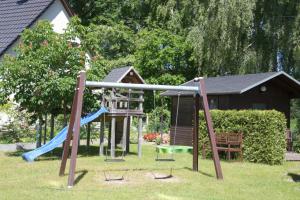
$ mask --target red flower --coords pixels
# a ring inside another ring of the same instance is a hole
[[[155,141],[157,137],[159,134],[155,133],[149,133],[143,136],[144,140],[149,141],[147,142]]]

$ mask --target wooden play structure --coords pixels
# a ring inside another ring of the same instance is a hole
[[[108,97],[104,97],[104,101],[102,102],[102,106],[108,106],[109,113],[102,117],[103,124],[106,117],[110,122],[110,145],[111,157],[114,158],[115,154],[115,145],[121,135],[122,139],[119,141],[122,141],[123,149],[128,150],[129,132],[130,121],[128,120],[131,116],[135,116],[139,118],[138,137],[139,137],[138,150],[139,158],[142,154],[142,127],[143,105],[143,90],[160,90],[164,91],[168,90],[182,92],[187,91],[194,92],[194,115],[193,136],[193,171],[198,171],[198,136],[200,97],[202,100],[203,108],[210,142],[217,179],[223,179],[219,156],[217,150],[215,136],[207,99],[204,80],[203,78],[197,78],[193,81],[198,82],[198,86],[183,86],[155,85],[145,84],[133,68],[128,68],[124,76],[115,81],[104,80],[103,82],[86,81],[86,75],[84,71],[80,72],[77,78],[77,83],[74,96],[69,126],[63,152],[60,170],[60,176],[64,175],[66,166],[67,159],[69,154],[69,148],[71,147],[70,168],[68,178],[68,187],[72,187],[74,183],[78,145],[83,97],[83,92],[86,86],[92,89],[97,89],[110,88],[113,94]],[[103,152],[103,136],[102,138],[100,148],[100,153]],[[117,72],[112,72],[110,77],[116,76]],[[132,93],[138,95],[138,97],[131,97]],[[132,107],[130,106],[135,103],[136,107]],[[134,79],[137,83],[131,83]],[[104,132],[100,132],[102,136]],[[72,139],[72,146],[70,145]],[[124,91],[125,88],[127,92]]]
[[[142,90],[132,90],[134,89],[127,90],[116,88],[111,88],[107,96],[103,90],[102,106],[108,108],[109,112],[100,118],[101,123],[100,144],[99,155],[106,155],[110,154],[111,159],[105,158],[109,161],[116,161],[116,147],[119,143],[122,147],[122,157],[127,153],[129,153],[130,130],[131,120],[134,117],[138,118],[138,156],[141,157],[142,153],[141,148],[143,139],[142,136],[142,117],[144,116],[143,109],[143,102],[144,102]],[[103,82],[116,83],[145,84],[145,82],[138,73],[133,67],[124,67],[120,68],[117,68],[111,71],[103,80]],[[109,150],[104,151],[104,127],[107,125],[104,123],[108,123],[110,128],[109,131],[108,142],[108,146]],[[105,90],[105,87],[100,89]]]

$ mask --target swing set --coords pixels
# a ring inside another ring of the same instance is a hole
[[[215,170],[217,179],[223,179],[223,177],[219,157],[216,146],[214,131],[208,104],[207,96],[205,88],[205,83],[203,78],[197,78],[193,80],[200,83],[198,87],[193,86],[180,86],[162,85],[140,84],[119,83],[109,82],[104,82],[86,81],[86,71],[80,71],[77,79],[77,83],[73,100],[69,126],[63,152],[60,170],[60,176],[64,175],[69,152],[69,148],[71,148],[71,153],[68,180],[68,186],[69,188],[73,187],[74,183],[76,165],[80,127],[80,119],[82,110],[83,94],[85,87],[93,89],[111,88],[143,90],[159,90],[163,91],[167,90],[178,91],[176,123],[174,134],[174,141],[176,137],[178,115],[180,96],[180,92],[187,91],[192,91],[195,93],[194,98],[194,113],[193,136],[193,147],[170,145],[168,146],[160,145],[156,146],[157,158],[159,162],[158,153],[168,153],[172,155],[172,160],[174,153],[191,152],[193,153],[193,171],[198,171],[198,132],[199,120],[200,98],[202,98],[202,105],[204,112],[208,134],[212,151]],[[141,154],[141,143],[139,143],[139,158]],[[143,110],[141,101],[139,101],[139,109]],[[142,118],[139,116],[139,122],[142,122]],[[140,134],[142,126],[139,126],[139,132]],[[139,139],[142,139],[142,135],[139,134]],[[72,139],[72,147],[70,145]],[[128,104],[126,108],[129,108]],[[124,145],[122,150],[124,151]]]

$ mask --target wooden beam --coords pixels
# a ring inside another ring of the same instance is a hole
[[[143,140],[142,131],[142,126],[143,120],[142,122],[142,117],[137,118],[139,119],[138,130],[138,157],[141,158],[142,156],[142,144]]]
[[[78,145],[80,130],[80,124],[82,109],[83,98],[83,94],[85,86],[86,75],[84,71],[81,71],[80,74],[79,84],[78,95],[77,105],[76,107],[77,109],[75,113],[74,134],[73,132],[72,149],[71,154],[70,167],[68,181],[68,187],[72,187],[74,184],[75,172],[77,155],[78,149]]]
[[[194,98],[194,116],[193,139],[193,171],[198,171],[198,157],[199,151],[198,147],[199,139],[199,105],[199,96],[197,93]]]
[[[142,156],[142,149],[143,137],[142,133],[143,125],[143,121],[141,116],[139,116],[138,133],[138,157],[141,158]],[[143,112],[143,102],[139,102],[139,111],[142,112]],[[141,99],[143,99],[143,94],[140,94],[139,97]]]
[[[200,89],[199,93],[201,94],[202,98],[203,107],[206,123],[207,128],[209,136],[211,147],[213,155],[213,159],[216,173],[217,179],[223,179],[223,176],[218,153],[216,146],[215,135],[213,128],[213,124],[209,109],[209,107],[206,90],[204,78],[200,78],[199,81],[199,89]]]
[[[104,155],[104,133],[105,129],[104,125],[105,127],[104,118],[106,116],[103,116],[102,120],[101,118],[100,131],[100,138],[99,151],[99,155],[102,156]]]
[[[128,118],[126,117],[124,117],[123,122],[123,129],[122,144],[122,151],[125,152],[126,152],[127,138],[127,124],[128,124],[127,122]]]
[[[108,136],[108,147],[106,148],[110,149],[111,147],[111,122],[109,123]]]
[[[130,129],[131,121],[131,117],[129,116],[127,120],[127,134],[126,139],[127,137],[126,142],[126,153],[127,155],[130,151]]]
[[[111,157],[114,158],[115,158],[115,145],[116,147],[115,143],[116,129],[116,117],[112,117],[111,122],[111,134],[110,138],[111,136],[110,141]]]
[[[70,118],[70,122],[68,128],[68,130],[65,142],[64,141],[63,150],[62,159],[59,174],[59,176],[63,176],[65,172],[66,165],[67,159],[69,155],[69,151],[70,143],[72,136],[75,119],[76,112],[77,108],[78,92],[80,76],[77,77],[77,82],[73,99],[71,114]]]

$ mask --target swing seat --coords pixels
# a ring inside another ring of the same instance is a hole
[[[156,148],[156,152],[159,153],[166,153],[170,154],[175,153],[192,153],[193,149],[193,147],[189,146],[174,145],[170,145],[168,146],[157,146]]]
[[[168,146],[157,146],[156,149],[157,156],[156,161],[175,161],[174,157],[173,156],[174,153],[192,153],[193,149],[192,147],[188,146],[172,145]],[[171,158],[159,158],[159,155],[160,153],[165,154],[170,154],[172,155]]]
[[[127,173],[128,169],[124,169],[126,170],[116,170],[121,172],[122,171],[124,172],[121,175],[117,176],[115,175],[117,174],[112,174],[110,173],[114,171],[112,170],[113,171],[106,170],[108,171],[103,171],[105,179],[105,181],[124,181],[125,179],[125,174]],[[112,176],[113,175],[115,176]]]
[[[157,180],[162,179],[169,179],[173,177],[172,170],[173,172],[173,168],[170,168],[170,173],[167,175],[159,175],[153,172],[154,171],[151,172],[154,178],[155,179],[159,179]]]
[[[108,162],[125,162],[125,159],[121,158],[107,158],[103,161]]]

